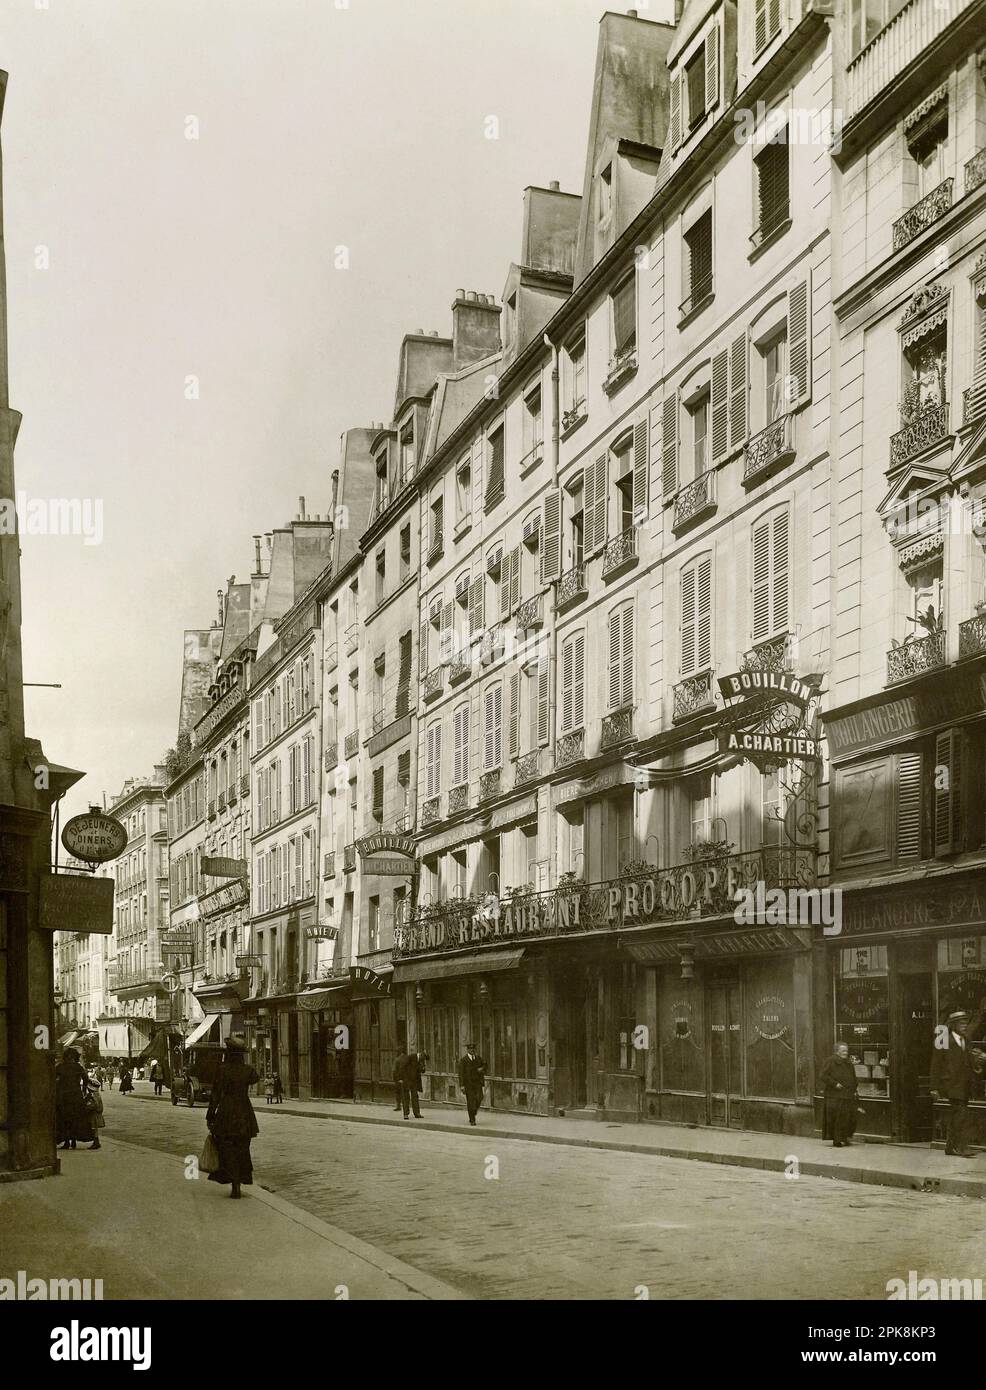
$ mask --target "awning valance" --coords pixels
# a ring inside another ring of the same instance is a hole
[[[442,959],[431,958],[422,960],[395,962],[393,982],[397,984],[427,980],[448,978],[517,968],[525,953],[525,947],[511,949],[493,950],[465,955],[458,955]]]
[[[299,994],[297,1000],[299,1007],[312,1012],[317,1012],[338,1002],[332,997],[349,990],[350,986],[347,982],[331,986],[325,989]]]

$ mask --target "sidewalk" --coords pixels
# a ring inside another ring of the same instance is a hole
[[[422,1104],[422,1120],[406,1120],[389,1105],[326,1100],[312,1101],[286,1100],[280,1105],[267,1105],[264,1098],[254,1098],[254,1107],[265,1115],[290,1115],[373,1124],[398,1125],[404,1128],[631,1152],[784,1172],[792,1156],[797,1159],[800,1174],[986,1199],[986,1151],[971,1159],[951,1157],[929,1146],[870,1143],[857,1139],[849,1149],[837,1151],[818,1138],[648,1123],[635,1124],[528,1115],[481,1110],[476,1128],[468,1127],[464,1109]],[[155,1100],[149,1091],[142,1092],[138,1083],[138,1097]]]
[[[101,1150],[59,1151],[60,1176],[0,1185],[0,1277],[16,1279],[22,1269],[28,1278],[103,1280],[103,1299],[259,1299],[336,1300],[347,1295],[351,1300],[460,1299],[465,1295],[371,1245],[324,1222],[254,1184],[237,1203],[229,1197],[229,1188],[186,1178],[182,1158],[103,1137]]]

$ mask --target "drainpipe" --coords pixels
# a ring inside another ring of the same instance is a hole
[[[560,445],[560,357],[558,347],[545,332],[543,338],[544,344],[549,347],[552,355],[550,400],[551,418],[551,487],[558,488]],[[552,626],[548,652],[549,668],[549,689],[556,684],[550,677],[557,672],[557,628],[554,622]],[[550,789],[547,793],[548,807],[549,843],[554,843],[555,837],[551,832],[550,818],[552,814]],[[560,557],[560,573],[563,535],[559,535]],[[555,867],[557,881],[557,861]]]

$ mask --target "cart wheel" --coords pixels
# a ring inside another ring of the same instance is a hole
[[[189,1086],[187,1097],[187,1103],[189,1108],[193,1108],[194,1106],[195,1095],[193,1086]]]
[[[174,1091],[172,1091],[171,1096],[171,1104],[176,1107],[178,1103],[178,1098]]]

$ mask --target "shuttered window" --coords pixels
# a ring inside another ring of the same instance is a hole
[[[752,530],[753,569],[752,578],[753,611],[752,636],[754,643],[788,630],[790,605],[789,598],[789,514],[784,508],[756,523]]]
[[[396,716],[400,718],[408,714],[410,702],[409,698],[411,675],[412,653],[412,634],[409,630],[399,638],[399,664],[396,701]]]
[[[453,713],[453,786],[459,786],[468,782],[469,774],[469,704],[462,704]]]
[[[520,602],[521,556],[521,547],[518,546],[504,554],[500,573],[500,616],[505,620]]]
[[[776,133],[755,159],[759,224],[754,234],[754,243],[758,244],[789,219],[789,151],[786,129]]]
[[[584,510],[584,553],[588,557],[605,544],[607,537],[607,511],[609,472],[609,457],[604,453],[585,469]]]
[[[754,51],[756,56],[776,35],[780,29],[780,0],[755,0],[754,31]]]
[[[633,635],[634,613],[632,601],[613,611],[609,618],[609,655],[608,688],[609,710],[615,710],[633,703]]]
[[[962,733],[954,729],[937,735],[935,742],[934,795],[934,833],[935,855],[955,853],[962,849],[962,828],[961,799],[963,774],[962,759]]]
[[[426,789],[426,798],[430,799],[440,793],[441,787],[441,741],[442,727],[439,721],[427,727],[425,739]]]
[[[550,583],[560,578],[561,570],[561,516],[562,512],[561,491],[555,487],[547,492],[543,500],[542,531],[543,540],[540,559],[542,583]]]
[[[562,646],[562,710],[561,731],[565,733],[584,727],[584,689],[585,671],[584,667],[585,639],[584,633],[580,631],[566,638]]]
[[[484,590],[484,578],[480,576],[472,581],[469,592],[469,619],[470,635],[475,636],[483,630],[485,619]]]
[[[712,212],[711,207],[699,217],[685,233],[684,237],[687,254],[687,267],[688,299],[683,307],[687,313],[711,292],[713,279],[712,270]]]
[[[647,419],[636,423],[634,428],[632,501],[633,522],[638,525],[647,517],[649,493],[649,424]]]
[[[811,388],[810,314],[810,276],[791,287],[788,297],[788,352],[789,374],[793,382],[793,399],[788,403],[794,408],[810,400]]]
[[[896,847],[898,862],[919,859],[921,855],[922,803],[922,757],[920,751],[899,754],[897,769],[897,795],[896,800],[897,822]]]
[[[488,435],[487,482],[484,501],[484,507],[488,510],[501,501],[505,495],[504,476],[504,430],[502,425]]]
[[[711,665],[711,588],[712,564],[710,556],[703,556],[692,563],[681,573],[681,673],[685,676],[704,670]]]
[[[500,683],[486,689],[484,693],[484,770],[488,771],[500,768],[502,764],[502,730],[503,708],[502,702],[503,692]]]
[[[635,275],[633,272],[612,295],[613,333],[614,356],[620,357],[630,353],[636,347],[636,284]]]
[[[541,657],[538,665],[536,674],[537,688],[537,705],[536,738],[538,747],[548,743],[550,735],[549,723],[550,717],[550,671],[548,658],[546,654]]]
[[[516,758],[520,753],[521,730],[521,671],[516,671],[511,674],[509,681],[509,695],[510,699],[509,712],[508,753],[509,758]]]
[[[384,768],[381,766],[373,770],[373,788],[372,811],[373,818],[378,824],[382,824],[384,813]]]

